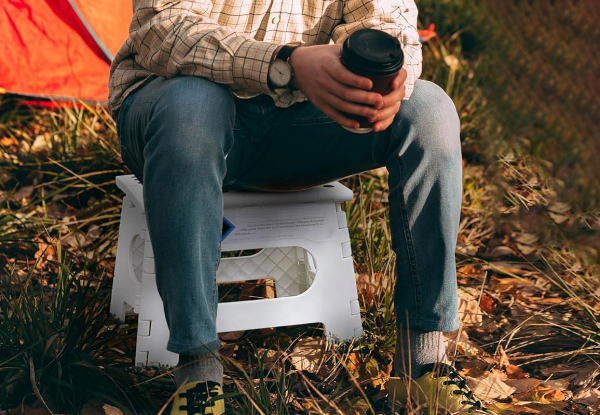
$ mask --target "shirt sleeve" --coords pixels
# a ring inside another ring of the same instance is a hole
[[[168,78],[180,75],[189,75],[207,78],[217,83],[228,84],[234,91],[257,92],[270,92],[267,83],[268,68],[272,55],[278,45],[267,42],[256,41],[212,20],[209,15],[214,4],[209,0],[177,1],[167,0],[135,0],[134,16],[130,29],[129,47],[135,52],[134,59],[136,63],[154,74]]]
[[[348,35],[359,29],[368,28],[382,30],[399,39],[403,47],[404,57],[404,68],[407,72],[407,78],[405,82],[406,90],[406,95],[404,99],[408,99],[412,93],[415,82],[421,74],[422,68],[422,50],[417,30],[417,21],[418,11],[414,0],[347,0],[344,5],[343,14],[343,23],[337,26],[334,30],[332,38],[335,43],[342,43]]]

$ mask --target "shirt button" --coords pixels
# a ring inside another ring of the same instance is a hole
[[[273,24],[277,24],[279,21],[280,20],[279,17],[276,16],[272,18],[271,21]]]

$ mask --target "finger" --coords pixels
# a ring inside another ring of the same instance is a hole
[[[384,105],[383,96],[378,93],[366,91],[362,89],[352,88],[340,83],[336,82],[331,85],[331,92],[339,98],[345,101],[357,103],[363,105],[368,105],[376,108]]]
[[[386,96],[384,97],[385,105],[384,107],[378,110],[376,116],[369,119],[369,121],[374,122],[384,120],[394,115],[399,112],[401,105],[401,101],[404,97],[404,86],[398,90],[394,91]]]
[[[407,77],[406,71],[404,70],[400,70],[392,82],[392,91],[394,91],[400,88],[405,84]]]
[[[317,105],[315,102],[315,106],[316,106],[327,116],[335,122],[347,128],[354,129],[359,128],[360,126],[359,122],[351,119],[345,116],[339,111],[333,107],[327,104]]]
[[[384,131],[385,130],[391,125],[395,118],[395,116],[392,116],[388,118],[377,122],[373,124],[373,131],[376,132]]]
[[[401,69],[398,73],[396,77],[395,77],[392,85],[394,90],[398,88],[403,84],[404,84],[407,78],[407,72],[405,69]]]
[[[358,115],[367,118],[372,118],[377,116],[377,110],[371,106],[363,105],[351,102],[346,101],[340,98],[333,94],[330,94],[326,99],[327,104],[342,112]]]
[[[384,107],[390,106],[397,102],[401,101],[405,96],[406,87],[403,83],[399,88],[393,90],[388,94],[384,96],[383,95],[383,99]]]
[[[377,112],[377,114],[376,118],[372,118],[372,122],[375,122],[385,120],[396,115],[399,111],[401,105],[400,102],[397,102],[392,105],[387,107],[385,107]]]
[[[369,90],[373,87],[372,82],[369,78],[360,76],[355,74],[347,69],[342,65],[341,61],[337,61],[330,66],[326,66],[325,69],[328,73],[331,78],[342,84],[356,88],[365,90]]]

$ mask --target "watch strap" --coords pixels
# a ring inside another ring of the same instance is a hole
[[[287,62],[290,57],[292,53],[296,48],[300,47],[300,43],[291,43],[283,45],[276,54],[276,59],[280,59],[285,61]]]

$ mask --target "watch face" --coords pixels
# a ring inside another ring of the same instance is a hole
[[[275,86],[280,87],[284,87],[288,85],[291,80],[291,70],[288,64],[284,61],[280,59],[276,59],[271,65],[269,71],[269,76],[271,81]]]

